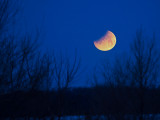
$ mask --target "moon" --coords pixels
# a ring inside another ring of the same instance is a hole
[[[107,31],[105,35],[103,37],[96,41],[94,41],[94,44],[96,48],[102,51],[109,51],[110,50],[115,46],[116,42],[116,38],[114,34],[110,31]]]

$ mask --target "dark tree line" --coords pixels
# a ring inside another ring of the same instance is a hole
[[[63,103],[59,107],[59,100],[60,100],[58,91],[52,91],[48,92],[44,91],[33,91],[31,92],[19,91],[6,94],[0,96],[0,119],[10,118],[11,119],[22,118],[26,119],[35,118],[43,119],[47,118],[53,119],[66,116],[86,116],[86,119],[92,119],[93,116],[99,119],[103,116],[106,120],[110,119],[111,120],[117,119],[115,120],[130,119],[136,119],[140,118],[141,111],[137,111],[133,108],[140,103],[136,102],[133,105],[132,101],[137,101],[136,91],[141,89],[136,88],[126,87],[116,88],[112,89],[108,87],[99,86],[94,88],[74,88],[65,90],[63,97]],[[146,93],[144,103],[143,119],[147,118],[152,120],[153,118],[157,116],[153,116],[155,114],[159,114],[160,110],[160,102],[159,104],[160,97],[159,93],[160,89],[146,89]],[[149,116],[153,114],[152,117]]]

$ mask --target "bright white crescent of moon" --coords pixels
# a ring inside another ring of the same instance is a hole
[[[107,32],[103,37],[96,41],[94,41],[94,44],[96,48],[102,51],[106,51],[110,50],[115,46],[116,42],[116,38],[114,34],[110,31],[107,31]]]

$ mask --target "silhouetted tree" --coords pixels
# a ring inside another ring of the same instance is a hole
[[[49,56],[45,55],[42,56],[42,58],[39,54],[35,59],[32,58],[29,64],[28,59],[27,62],[27,75],[29,79],[27,80],[28,82],[27,87],[28,85],[29,89],[34,90],[48,90],[49,88],[49,83],[50,67],[51,63],[49,59]]]
[[[56,81],[57,89],[64,89],[68,88],[72,81],[76,79],[78,74],[79,74],[80,66],[80,57],[79,59],[76,52],[75,55],[72,60],[72,57],[71,57],[60,54],[60,56],[56,55],[58,56],[54,55],[53,58],[53,65],[54,63],[53,72],[53,79]]]
[[[140,31],[137,31],[136,37],[134,41],[131,46],[131,52],[132,52],[129,63],[128,64],[128,69],[130,73],[130,77],[132,85],[133,85],[136,87],[138,87],[138,93],[137,91],[138,96],[136,100],[140,101],[139,102],[138,110],[140,113],[140,120],[143,120],[144,110],[145,103],[144,105],[146,90],[148,88],[155,88],[157,84],[158,75],[159,65],[160,55],[156,45],[155,37],[154,36],[150,39],[147,37],[143,36],[142,31],[143,30],[138,30]]]
[[[79,74],[80,70],[80,63],[81,63],[79,58],[78,57],[76,52],[75,55],[72,60],[71,58],[73,58],[68,56],[63,56],[61,53],[60,56],[58,56],[54,55],[53,58],[53,63],[54,65],[52,73],[53,79],[55,82],[57,89],[58,94],[57,97],[58,101],[58,105],[57,109],[58,115],[59,120],[60,120],[61,116],[63,116],[65,104],[66,104],[65,101],[65,93],[67,89],[74,80],[77,79],[77,75]]]
[[[1,88],[0,92],[2,93],[6,91],[10,88],[13,88],[14,83],[13,82],[13,76],[14,78],[13,72],[17,65],[16,64],[15,57],[18,54],[16,50],[17,46],[15,43],[15,37],[10,31],[10,27],[13,27],[13,25],[17,16],[18,10],[18,1],[14,2],[11,0],[1,0],[0,3],[0,88]]]

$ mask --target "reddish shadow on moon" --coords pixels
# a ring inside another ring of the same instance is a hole
[[[107,32],[103,37],[96,41],[94,41],[94,44],[96,48],[102,51],[106,51],[110,50],[115,46],[116,42],[116,38],[114,34],[110,31],[107,31]]]

